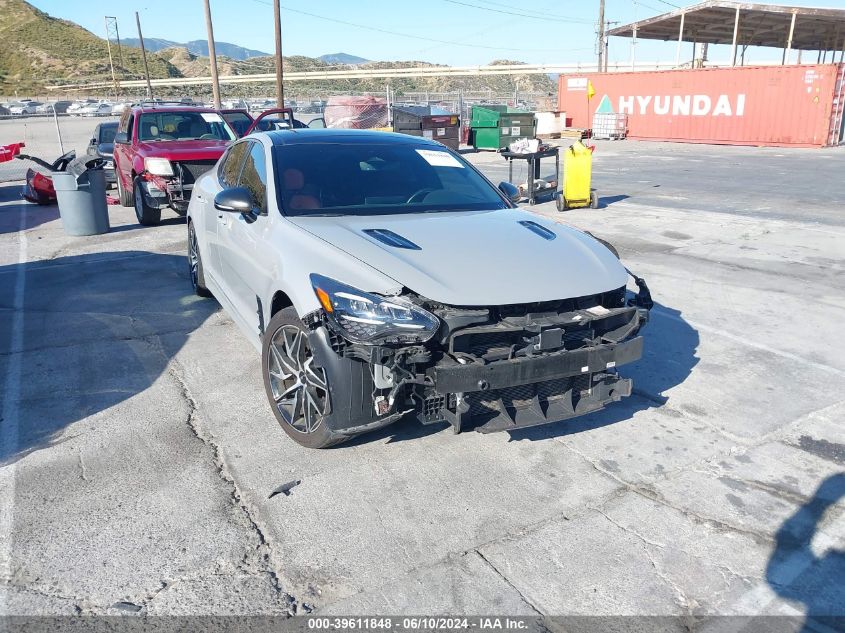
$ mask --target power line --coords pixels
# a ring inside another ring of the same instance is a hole
[[[282,11],[303,15],[322,20],[390,35],[431,42],[479,49],[519,52],[559,52],[563,49],[558,48],[544,49],[528,49],[499,46],[488,46],[476,43],[469,43],[456,41],[444,40],[383,29],[376,27],[346,21],[287,7],[282,7]],[[272,6],[270,3],[264,0],[252,0],[257,3]]]
[[[531,15],[526,12],[519,13],[511,11],[507,11],[484,6],[477,5],[457,0],[442,0],[445,2],[495,13],[545,21],[551,21],[567,23],[592,24],[586,20],[575,19],[559,17],[548,15]]]

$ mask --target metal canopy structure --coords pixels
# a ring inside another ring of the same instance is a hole
[[[707,0],[698,4],[609,30],[607,35],[645,39],[689,41],[705,44],[732,44],[732,60],[736,63],[736,46],[756,46],[784,48],[784,63],[790,49],[821,51],[845,51],[845,10],[750,3],[727,0]]]

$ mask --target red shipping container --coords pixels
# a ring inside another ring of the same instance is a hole
[[[800,146],[824,146],[831,142],[832,118],[835,100],[841,101],[843,64],[790,66],[762,66],[643,72],[562,75],[559,80],[558,109],[570,115],[576,128],[590,128],[589,121],[606,96],[613,111],[628,114],[628,138],[745,145]],[[587,81],[592,83],[595,95],[588,103],[587,96]],[[843,114],[840,108],[836,113],[839,118]]]

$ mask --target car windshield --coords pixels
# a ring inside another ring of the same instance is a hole
[[[352,144],[308,143],[275,147],[276,180],[283,212],[287,215],[388,215],[442,211],[463,211],[507,208],[507,204],[487,180],[458,155],[432,145],[359,143]]]
[[[140,118],[139,129],[139,141],[149,141],[192,140],[200,139],[207,140],[235,140],[236,136],[218,113],[204,112],[157,112],[155,113],[143,113]]]

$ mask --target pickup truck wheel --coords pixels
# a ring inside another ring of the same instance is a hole
[[[276,419],[286,434],[299,444],[308,448],[326,448],[344,441],[347,437],[335,434],[326,424],[324,416],[329,397],[328,375],[322,367],[317,366],[308,342],[307,333],[294,308],[288,307],[275,314],[266,328],[262,346],[262,366],[265,390]]]
[[[205,282],[203,265],[194,227],[193,222],[188,222],[188,261],[190,278],[195,294],[202,297],[211,297],[212,293],[207,288]]]
[[[127,192],[123,187],[121,182],[121,178],[119,174],[116,174],[116,181],[118,192],[119,201],[121,206],[126,207],[133,207],[134,203],[132,193],[131,191]]]
[[[141,225],[149,226],[159,224],[161,217],[161,210],[147,205],[142,190],[142,181],[140,177],[136,177],[134,184],[134,206],[137,219]]]

